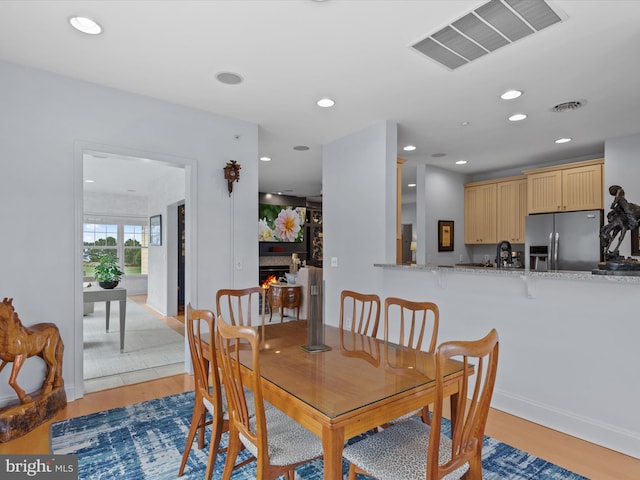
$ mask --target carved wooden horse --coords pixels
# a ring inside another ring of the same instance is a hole
[[[53,389],[63,386],[62,371],[62,363],[64,346],[57,327],[54,323],[40,323],[27,328],[23,326],[12,304],[13,299],[5,297],[0,306],[0,358],[3,362],[0,366],[0,372],[8,362],[14,362],[8,383],[16,392],[22,404],[31,402],[31,397],[18,385],[17,378],[20,370],[26,359],[33,356],[39,356],[46,362],[47,370],[42,387],[44,396],[50,394]]]

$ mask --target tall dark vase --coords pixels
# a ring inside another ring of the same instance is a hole
[[[112,289],[116,287],[119,283],[119,281],[100,281],[99,284],[103,289]]]

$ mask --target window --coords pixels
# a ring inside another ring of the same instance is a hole
[[[124,235],[124,269],[125,275],[138,275],[142,274],[143,258],[143,249],[145,254],[145,275],[147,272],[147,258],[146,227],[139,225],[123,225]]]
[[[84,223],[83,228],[83,268],[84,276],[93,276],[95,267],[101,256],[107,254],[117,258],[121,269],[128,275],[146,275],[148,271],[148,226],[139,224],[135,225],[122,223],[98,224],[92,224]]]

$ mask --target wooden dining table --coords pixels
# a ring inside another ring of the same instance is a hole
[[[435,355],[324,325],[324,343],[330,350],[309,353],[301,348],[307,341],[307,321],[292,321],[258,327],[261,336],[259,358],[264,399],[285,413],[322,439],[324,458],[324,479],[333,480],[342,478],[342,454],[345,441],[405,414],[420,409],[434,401],[435,379]],[[454,398],[458,394],[463,364],[452,360],[445,365],[446,395]],[[250,375],[251,358],[248,350],[240,350],[240,361],[246,374]],[[451,418],[455,422],[455,401],[451,401]]]

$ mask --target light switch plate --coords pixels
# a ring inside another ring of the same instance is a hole
[[[338,257],[331,257],[331,266],[334,267],[338,267]]]

